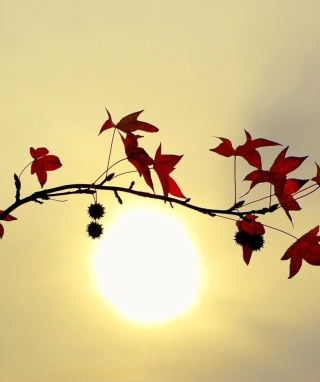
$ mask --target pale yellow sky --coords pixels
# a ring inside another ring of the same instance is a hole
[[[161,130],[156,134],[145,134],[142,145],[152,154],[162,142],[163,153],[185,155],[173,173],[184,194],[196,204],[219,208],[229,208],[233,200],[232,159],[223,158],[208,151],[219,143],[213,136],[229,137],[236,145],[244,143],[244,128],[255,138],[262,137],[290,146],[289,155],[310,155],[308,162],[294,175],[301,178],[315,176],[314,160],[320,162],[318,146],[320,51],[319,1],[128,1],[2,1],[0,14],[1,90],[2,98],[0,108],[2,181],[1,210],[14,201],[13,173],[19,173],[30,160],[29,148],[44,146],[60,157],[63,166],[48,176],[47,188],[73,182],[92,182],[106,167],[110,134],[97,135],[106,117],[105,105],[116,121],[132,112],[145,109],[140,119],[156,125]],[[133,325],[119,319],[97,292],[91,261],[98,245],[86,236],[88,196],[73,196],[65,203],[28,204],[15,211],[16,222],[4,223],[5,235],[1,242],[0,273],[0,380],[8,382],[105,382],[285,381],[296,382],[317,380],[320,371],[318,359],[320,354],[319,305],[320,270],[305,264],[295,279],[287,280],[289,263],[279,261],[291,241],[289,237],[267,230],[265,249],[252,258],[249,268],[244,264],[240,248],[232,241],[236,228],[233,222],[211,218],[176,207],[173,212],[168,206],[128,196],[121,208],[112,194],[99,194],[107,210],[103,223],[107,232],[119,215],[136,206],[160,210],[177,219],[189,233],[198,251],[199,261],[205,269],[206,287],[202,289],[197,306],[185,317],[152,329]],[[304,210],[293,214],[296,237],[301,235],[320,223],[316,195],[300,202]],[[260,221],[291,231],[289,220],[280,212],[275,216],[267,216]],[[28,172],[23,175],[22,194],[26,195],[38,189],[37,179]],[[244,193],[248,186],[240,181],[251,168],[239,160],[239,187]],[[267,169],[280,149],[261,149]],[[123,157],[123,145],[117,141],[113,157]],[[147,191],[147,185],[135,178],[138,187]],[[256,197],[266,190],[262,186],[252,194]],[[132,179],[128,177],[118,183],[127,186]]]

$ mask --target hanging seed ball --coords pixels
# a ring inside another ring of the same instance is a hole
[[[249,238],[249,233],[245,231],[240,231],[236,232],[236,233],[234,237],[235,242],[236,240],[236,243],[242,246],[248,244]]]
[[[250,249],[253,251],[257,251],[261,249],[263,247],[264,243],[264,239],[262,235],[254,234],[255,235],[250,235],[249,238],[248,244]]]
[[[95,204],[91,204],[88,208],[88,213],[91,218],[95,219],[99,219],[103,217],[105,213],[105,209],[104,206],[99,203],[93,203]]]
[[[86,230],[89,236],[94,239],[98,238],[102,235],[103,231],[103,229],[102,225],[96,222],[92,221],[87,225],[87,229]]]

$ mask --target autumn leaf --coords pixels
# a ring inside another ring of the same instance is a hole
[[[251,135],[245,130],[246,140],[245,144],[238,146],[235,150],[233,147],[231,141],[225,138],[217,137],[223,142],[219,146],[215,148],[209,150],[219,154],[226,157],[235,156],[240,156],[244,158],[250,165],[259,169],[262,169],[261,157],[257,149],[258,148],[262,147],[279,145],[281,144],[266,139],[260,138],[256,139],[252,139]]]
[[[213,149],[210,149],[210,151],[212,151],[220,155],[227,157],[235,156],[236,155],[236,151],[233,147],[231,141],[228,139],[220,137],[216,137],[222,141],[222,142],[220,145]]]
[[[247,214],[244,219],[237,221],[236,224],[237,227],[239,232],[244,232],[248,234],[248,238],[253,237],[251,236],[255,235],[263,236],[265,232],[264,226],[259,222],[256,222],[256,216],[249,214]],[[253,249],[250,246],[249,241],[248,241],[242,244],[243,255],[243,259],[248,266],[251,259]]]
[[[106,108],[106,111],[108,115],[108,121],[107,119],[101,128],[100,131],[98,135],[99,135],[104,131],[113,127],[115,127],[117,126],[113,123],[112,118],[108,110]]]
[[[108,115],[108,119],[103,125],[100,130],[99,135],[104,131],[113,127],[125,133],[132,132],[139,130],[147,132],[157,132],[159,129],[151,124],[144,122],[136,120],[143,111],[143,110],[130,114],[124,117],[116,124],[112,121],[112,118],[108,110],[106,109]]]
[[[250,190],[258,184],[260,183],[267,182],[273,185],[275,194],[278,199],[280,204],[286,213],[291,222],[292,219],[288,211],[300,210],[301,208],[297,202],[294,199],[292,195],[300,189],[308,180],[306,179],[287,179],[287,175],[299,167],[307,157],[294,157],[292,156],[286,157],[286,154],[289,147],[287,147],[280,152],[269,170],[256,170],[247,175],[244,180],[251,181]]]
[[[128,160],[131,164],[135,166],[140,176],[143,175],[146,182],[154,192],[154,189],[149,166],[153,165],[154,163],[153,159],[148,155],[144,149],[138,146],[138,139],[143,137],[141,136],[132,134],[131,132],[128,132],[125,138],[120,134],[123,143],[125,148],[125,152]]]
[[[252,139],[250,134],[245,130],[246,137],[246,141],[244,145],[238,146],[236,150],[236,155],[238,156],[242,156],[250,165],[259,169],[263,168],[262,167],[261,158],[259,153],[256,149],[262,147],[279,145],[281,144],[266,139],[260,138],[256,139]]]
[[[30,154],[34,159],[31,165],[31,174],[36,173],[41,187],[46,183],[47,179],[47,171],[53,171],[61,167],[62,165],[58,157],[54,155],[48,155],[49,151],[43,147],[36,149],[32,147],[30,149]]]
[[[289,275],[288,279],[294,277],[299,271],[302,265],[302,261],[304,260],[308,263],[315,266],[320,266],[320,244],[319,246],[320,239],[317,235],[319,231],[319,226],[317,226],[311,230],[307,233],[298,239],[295,243],[291,245],[285,253],[281,260],[290,260]]]
[[[168,197],[168,194],[181,198],[185,198],[176,182],[169,175],[175,168],[174,166],[180,161],[183,155],[163,155],[161,152],[161,143],[156,152],[154,161],[154,165],[153,167],[157,174],[159,178],[160,182],[162,186],[164,196]]]
[[[244,179],[246,181],[251,181],[250,188],[249,186],[249,191],[258,184],[261,183],[267,182],[273,184],[274,184],[274,180],[270,173],[270,171],[262,170],[254,170],[254,171],[248,174]]]
[[[320,168],[318,164],[317,163],[316,161],[315,163],[317,168],[317,172],[315,177],[314,177],[310,180],[315,181],[320,187]]]
[[[282,176],[285,176],[299,167],[308,156],[301,157],[297,157],[293,156],[286,157],[287,149],[288,151],[289,146],[288,146],[282,150],[278,155],[271,167],[270,172],[276,176],[278,178]]]
[[[7,221],[11,221],[16,220],[18,219],[13,216],[9,214],[3,219],[1,220]],[[1,240],[4,234],[4,228],[2,224],[0,224],[0,236]],[[3,210],[0,210],[0,214],[4,213],[3,212]]]
[[[301,208],[297,201],[294,199],[293,194],[294,194],[301,189],[304,185],[304,184],[308,182],[308,179],[297,179],[291,178],[286,180],[284,185],[281,189],[277,190],[275,188],[275,193],[278,199],[280,204],[286,213],[290,220],[292,220],[290,216],[289,211],[297,211],[301,210]]]

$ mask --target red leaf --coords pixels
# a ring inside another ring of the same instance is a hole
[[[319,186],[320,184],[320,169],[319,165],[315,162],[317,169],[317,171],[316,176],[311,179],[311,180],[315,181]]]
[[[110,114],[108,110],[106,108],[106,111],[108,115],[108,119],[103,125],[100,130],[99,134],[97,135],[99,135],[104,131],[111,128],[116,126],[113,122]]]
[[[298,168],[308,156],[302,157],[295,157],[291,156],[286,158],[285,156],[289,146],[288,146],[280,152],[270,169],[270,172],[276,175],[277,178],[284,176]]]
[[[264,235],[265,231],[264,227],[261,223],[256,221],[257,217],[253,215],[249,214],[244,217],[249,221],[244,220],[240,220],[236,222],[236,226],[238,227],[239,231],[244,231],[248,233],[250,235],[256,234],[260,235]]]
[[[160,182],[162,186],[164,196],[168,197],[168,194],[181,198],[185,198],[176,182],[169,175],[175,168],[174,166],[180,161],[183,155],[165,155],[161,154],[161,143],[156,152],[154,161],[154,165],[153,167],[157,174],[159,178]]]
[[[245,180],[251,181],[250,190],[255,186],[260,183],[268,182],[272,184],[273,180],[270,174],[270,171],[260,170],[254,170],[254,171],[248,174],[244,179]]]
[[[31,156],[35,159],[31,165],[31,174],[36,173],[41,187],[46,183],[47,179],[47,171],[52,171],[57,169],[61,167],[62,165],[58,157],[54,155],[48,155],[49,151],[45,148],[41,148],[35,149],[31,146],[30,151]]]
[[[293,244],[287,250],[281,260],[290,260],[290,267],[289,278],[294,277],[299,271],[302,265],[302,260],[304,260],[310,264],[316,266],[320,265],[320,244],[319,246],[320,239],[317,235],[319,231],[319,226],[317,226],[311,230],[300,238]]]
[[[104,131],[113,127],[114,127],[121,131],[126,133],[131,132],[133,132],[139,130],[147,132],[157,132],[159,129],[151,124],[144,122],[136,120],[139,116],[143,111],[143,110],[136,112],[135,112],[124,117],[115,125],[112,120],[111,116],[107,109],[106,110],[108,114],[108,119],[103,125],[100,130],[99,135]]]
[[[250,134],[245,130],[246,137],[246,141],[244,145],[240,145],[235,150],[232,146],[232,144],[229,139],[218,137],[223,141],[220,145],[214,149],[209,150],[219,154],[227,157],[234,156],[240,156],[244,158],[250,165],[257,168],[261,170],[262,167],[260,154],[257,150],[257,148],[261,147],[278,145],[280,144],[266,139],[260,138],[256,139],[252,139]]]
[[[42,148],[34,149],[32,146],[30,149],[30,153],[33,158],[36,159],[37,159],[48,154],[49,152],[46,148],[40,147]]]
[[[13,216],[9,214],[3,219],[1,220],[10,221],[16,220],[18,219]],[[4,234],[4,228],[2,224],[0,224],[0,238],[1,240]],[[0,215],[3,211],[4,210],[0,210]]]
[[[259,153],[256,149],[260,147],[273,146],[278,145],[280,144],[266,139],[260,138],[256,139],[252,139],[250,134],[245,130],[246,138],[246,143],[243,145],[237,147],[236,151],[236,155],[238,156],[242,156],[250,165],[259,169],[263,168],[262,167],[261,158]]]
[[[125,139],[120,133],[122,141],[123,141],[127,158],[130,163],[135,166],[140,176],[143,175],[146,182],[154,192],[154,189],[150,171],[149,166],[154,164],[153,159],[148,155],[144,149],[138,146],[138,138],[141,138],[141,136],[132,134],[131,132],[128,132]]]
[[[248,244],[244,244],[246,245],[242,246],[243,252],[243,258],[246,264],[249,265],[251,258],[252,254],[252,250],[250,248]]]
[[[137,121],[138,116],[144,111],[142,109],[141,111],[135,112],[124,117],[118,122],[117,127],[120,130],[124,132],[132,132],[138,130],[144,131],[147,132],[156,132],[160,129],[148,123],[140,121]]]
[[[10,221],[16,220],[18,219],[13,216],[9,214],[3,219],[1,220]],[[0,210],[0,214],[4,213],[3,212],[3,210]]]
[[[234,149],[230,140],[225,138],[220,137],[216,137],[219,138],[222,142],[220,145],[213,149],[210,149],[210,151],[216,152],[216,153],[226,157],[228,157],[236,155],[236,153]]]
[[[251,181],[250,190],[259,183],[268,182],[274,186],[275,193],[280,203],[290,220],[292,220],[289,211],[292,210],[299,210],[301,209],[298,203],[294,199],[292,195],[300,189],[308,180],[298,179],[287,179],[287,174],[293,171],[299,167],[307,157],[285,157],[288,147],[287,147],[281,151],[268,171],[262,170],[256,170],[247,175],[244,180],[248,180]]]
[[[249,214],[244,217],[248,220],[240,220],[236,222],[236,225],[240,233],[240,231],[242,231],[246,232],[250,235],[254,235],[255,234],[260,235],[264,235],[265,231],[264,227],[260,222],[256,222],[256,216]],[[246,244],[242,246],[243,252],[243,258],[246,264],[249,265],[250,259],[251,261],[252,251],[248,244]]]
[[[169,194],[170,194],[177,197],[181,198],[185,198],[185,197],[182,193],[180,188],[176,182],[169,176],[168,175],[169,189]]]
[[[296,179],[291,178],[286,180],[284,186],[279,190],[278,191],[275,187],[275,193],[278,199],[280,204],[286,213],[290,220],[292,220],[289,211],[297,211],[301,209],[297,201],[293,198],[292,194],[296,193],[308,180]]]

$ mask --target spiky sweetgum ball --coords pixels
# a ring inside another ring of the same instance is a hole
[[[87,226],[87,230],[88,236],[89,236],[94,239],[98,238],[102,235],[103,231],[103,229],[102,225],[96,222],[92,221]]]
[[[234,238],[237,244],[243,246],[247,244],[248,244],[249,238],[249,233],[245,231],[239,231],[235,234]]]
[[[105,213],[105,209],[104,206],[99,203],[93,203],[95,204],[91,204],[88,208],[88,213],[91,218],[95,219],[99,219],[103,217]]]
[[[264,240],[263,236],[258,234],[253,234],[255,235],[250,235],[249,238],[248,244],[250,249],[253,251],[257,251],[261,249],[262,248],[264,244]]]

